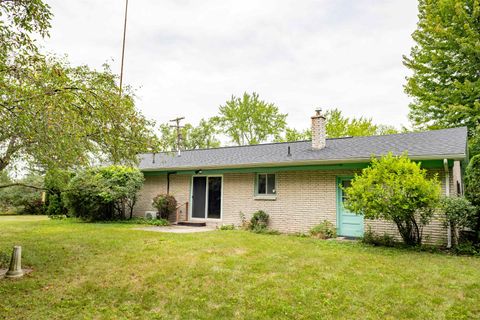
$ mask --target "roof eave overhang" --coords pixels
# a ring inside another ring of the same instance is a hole
[[[265,162],[257,163],[251,163],[228,165],[214,165],[204,166],[200,165],[196,166],[165,167],[140,168],[141,171],[146,172],[156,172],[161,171],[165,172],[172,171],[206,170],[232,169],[235,168],[255,168],[278,167],[298,166],[319,165],[327,165],[361,163],[367,163],[371,161],[371,157],[366,158],[337,159],[321,160],[291,161],[272,162],[270,163]],[[446,159],[451,160],[462,160],[466,159],[466,154],[443,154],[441,155],[415,156],[409,156],[410,159],[416,161],[442,160]],[[377,156],[379,159],[381,156]]]

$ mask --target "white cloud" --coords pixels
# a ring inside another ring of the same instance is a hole
[[[233,94],[239,95],[245,91],[257,91],[263,99],[276,103],[283,112],[289,113],[290,126],[301,128],[309,126],[309,118],[315,107],[338,107],[348,115],[372,117],[376,122],[396,125],[407,124],[408,98],[403,92],[404,77],[409,73],[402,64],[402,54],[407,54],[412,44],[410,36],[415,27],[418,1],[410,0],[359,0],[355,1],[315,0],[294,1],[290,0],[237,1],[229,0],[187,1],[172,0],[164,1],[130,0],[129,9],[125,71],[125,81],[138,89],[138,107],[148,116],[160,122],[164,122],[178,115],[184,115],[190,123],[216,114],[218,106]],[[83,1],[50,0],[55,15],[51,37],[45,45],[48,50],[61,54],[66,52],[74,64],[85,63],[96,68],[107,60],[114,59],[113,68],[119,70],[124,4],[123,0]]]

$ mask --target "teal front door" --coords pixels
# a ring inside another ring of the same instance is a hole
[[[364,228],[364,223],[362,215],[357,215],[348,211],[344,206],[344,203],[346,199],[345,193],[343,192],[342,188],[348,188],[351,184],[351,178],[337,178],[337,234],[341,236],[352,237],[359,237],[363,236]]]

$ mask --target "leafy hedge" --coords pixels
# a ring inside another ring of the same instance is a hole
[[[92,168],[77,173],[69,182],[66,189],[62,194],[62,199],[70,214],[83,219],[93,221],[125,219],[133,216],[133,209],[137,199],[137,194],[143,184],[144,178],[142,173],[136,168],[112,165],[113,166]]]
[[[75,175],[73,171],[55,169],[47,171],[44,179],[44,183],[45,187],[48,191],[47,196],[47,208],[46,213],[50,216],[59,216],[68,215],[68,209],[66,206],[62,197],[62,192],[68,188],[68,184]]]

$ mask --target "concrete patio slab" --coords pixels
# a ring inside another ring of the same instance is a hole
[[[151,226],[147,227],[135,228],[132,230],[150,231],[154,232],[175,233],[183,234],[186,233],[195,233],[212,231],[216,230],[215,228],[211,227],[197,227],[181,226],[173,225],[171,226]]]

